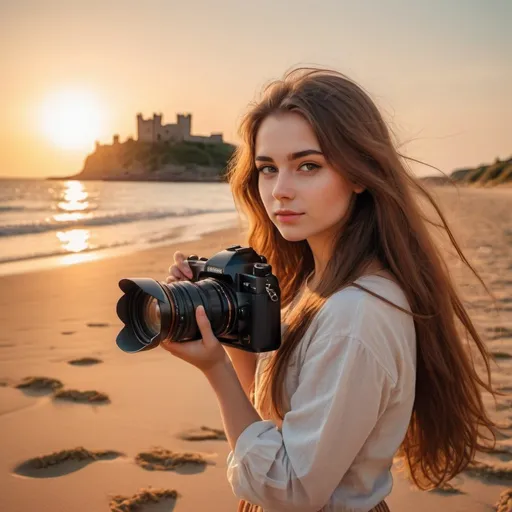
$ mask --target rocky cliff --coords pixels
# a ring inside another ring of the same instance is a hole
[[[175,143],[167,142],[155,144],[136,141],[130,139],[123,143],[115,143],[111,145],[99,145],[94,152],[86,157],[83,169],[77,174],[68,177],[63,179],[121,181],[223,181],[227,164],[235,149],[233,145],[225,143],[210,144],[206,143],[184,141]]]

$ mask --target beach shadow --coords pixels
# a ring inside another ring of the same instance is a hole
[[[23,462],[13,469],[13,473],[22,476],[33,478],[51,478],[63,476],[77,471],[94,462],[99,461],[109,461],[125,455],[119,452],[108,450],[91,451],[82,447],[78,447],[70,450],[62,450],[51,454],[33,458]]]
[[[90,390],[82,391],[71,389],[62,389],[54,392],[54,399],[59,400],[81,403],[94,404],[107,404],[111,402],[107,394],[94,390]]]
[[[42,396],[51,394],[63,387],[63,383],[57,379],[46,377],[37,376],[37,377],[30,376],[25,378],[14,387],[21,390],[25,394],[29,396]]]
[[[481,461],[473,461],[463,472],[472,477],[475,477],[483,481],[487,484],[503,486],[503,481],[512,481],[512,465],[506,462],[497,462],[493,463]]]
[[[224,431],[220,429],[217,429],[205,426],[200,427],[195,429],[191,429],[178,434],[178,437],[183,440],[192,441],[199,441],[214,440],[227,441],[226,435]]]
[[[110,512],[129,512],[141,510],[145,512],[173,512],[177,500],[180,496],[177,491],[168,489],[155,489],[149,488],[139,490],[139,492],[131,496],[116,495],[111,497],[110,508]]]
[[[502,402],[497,401],[499,402],[496,405],[496,411],[503,411],[512,410],[512,401],[508,400],[506,400]]]
[[[204,471],[206,466],[213,463],[198,453],[194,453],[186,452],[182,453],[172,452],[166,449],[159,447],[153,447],[150,451],[138,453],[135,459],[135,463],[144,469],[151,471],[174,471],[178,473],[187,475],[200,473]]]
[[[68,361],[68,364],[76,366],[89,366],[102,363],[103,361],[99,359],[92,357],[85,357],[81,358],[75,359]]]
[[[512,359],[512,355],[506,352],[500,351],[492,351],[491,354],[495,360],[505,360]]]
[[[448,482],[439,487],[430,491],[428,491],[433,493],[438,494],[445,496],[456,495],[464,494],[466,493],[459,488],[459,487]]]
[[[501,326],[497,326],[495,327],[491,327],[486,329],[486,331],[494,335],[488,339],[492,340],[492,341],[500,339],[512,338],[512,329],[505,327]]]

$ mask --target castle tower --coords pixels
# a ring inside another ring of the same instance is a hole
[[[153,121],[155,133],[159,133],[158,132],[162,125],[162,114],[155,114],[154,112],[153,117]]]
[[[153,114],[153,118],[145,120],[140,112],[137,116],[137,140],[147,142],[152,142],[156,141],[159,130],[161,127],[161,123],[162,115]]]
[[[180,131],[181,136],[186,140],[190,137],[191,133],[191,114],[178,114],[177,117],[177,121],[178,127]]]

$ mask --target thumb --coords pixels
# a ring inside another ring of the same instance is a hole
[[[211,324],[207,316],[203,305],[196,307],[196,319],[203,341],[207,342],[215,338],[214,334],[211,327]]]

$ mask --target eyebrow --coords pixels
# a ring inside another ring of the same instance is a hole
[[[291,161],[307,156],[312,155],[318,155],[322,156],[323,154],[321,151],[312,149],[305,150],[289,154],[288,156],[288,160]],[[255,157],[255,161],[268,162],[273,162],[274,160],[268,156],[259,155]]]

